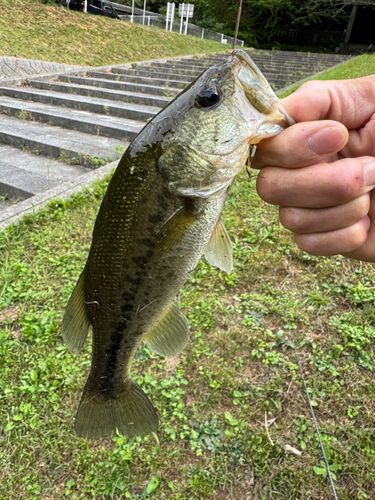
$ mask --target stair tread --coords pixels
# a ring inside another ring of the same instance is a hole
[[[0,135],[3,133],[30,140],[36,143],[41,143],[58,147],[62,149],[77,151],[77,153],[82,152],[100,158],[106,158],[111,154],[111,150],[114,152],[118,146],[127,147],[129,143],[128,141],[122,141],[101,136],[95,136],[86,133],[68,129],[64,129],[46,124],[32,121],[18,119],[13,117],[2,115],[0,122]]]
[[[16,99],[4,96],[0,96],[0,106],[7,106],[13,109],[18,109],[22,112],[39,113],[46,116],[50,116],[56,118],[63,118],[69,120],[83,121],[98,126],[107,126],[121,130],[130,130],[137,133],[143,128],[144,122],[122,118],[97,114],[86,111],[63,108],[51,105]]]

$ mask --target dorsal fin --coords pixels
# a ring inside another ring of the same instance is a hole
[[[223,223],[220,218],[212,233],[204,253],[205,258],[210,265],[217,267],[229,274],[232,270],[233,266],[233,259],[232,244],[229,236]]]
[[[158,322],[153,326],[151,330],[144,339],[149,347],[151,349],[162,356],[167,357],[172,357],[184,349],[189,339],[188,330],[188,326],[186,321],[180,310],[174,301]]]

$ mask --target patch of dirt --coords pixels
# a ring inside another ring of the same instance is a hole
[[[175,357],[165,358],[165,360],[167,367],[167,375],[169,376],[173,374],[178,363],[179,363],[180,359],[180,357],[178,356],[173,356]]]
[[[20,342],[22,338],[22,334],[23,332],[22,328],[15,330],[11,332],[11,336],[16,340]]]
[[[0,323],[3,323],[11,321],[12,322],[16,321],[19,317],[16,306],[11,306],[9,307],[1,310],[0,313]]]

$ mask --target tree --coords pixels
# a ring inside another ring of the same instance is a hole
[[[328,19],[332,22],[338,22],[349,17],[350,11],[345,0],[243,0],[242,12],[239,37],[244,39],[246,43],[255,45],[259,42],[272,41],[286,35],[290,29],[303,29],[307,27],[313,28],[321,25]],[[200,26],[233,35],[234,31],[238,6],[238,0],[195,0],[196,13],[193,20]]]

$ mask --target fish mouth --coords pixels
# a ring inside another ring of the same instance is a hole
[[[295,123],[293,119],[281,105],[280,100],[257,66],[245,51],[239,49],[233,51],[231,55],[233,72],[238,83],[242,88],[246,98],[254,110],[252,114],[252,122],[256,117],[256,112],[258,112],[258,120],[254,123],[254,135],[250,139],[250,144],[255,144],[264,138],[271,137],[279,133],[289,126]]]

